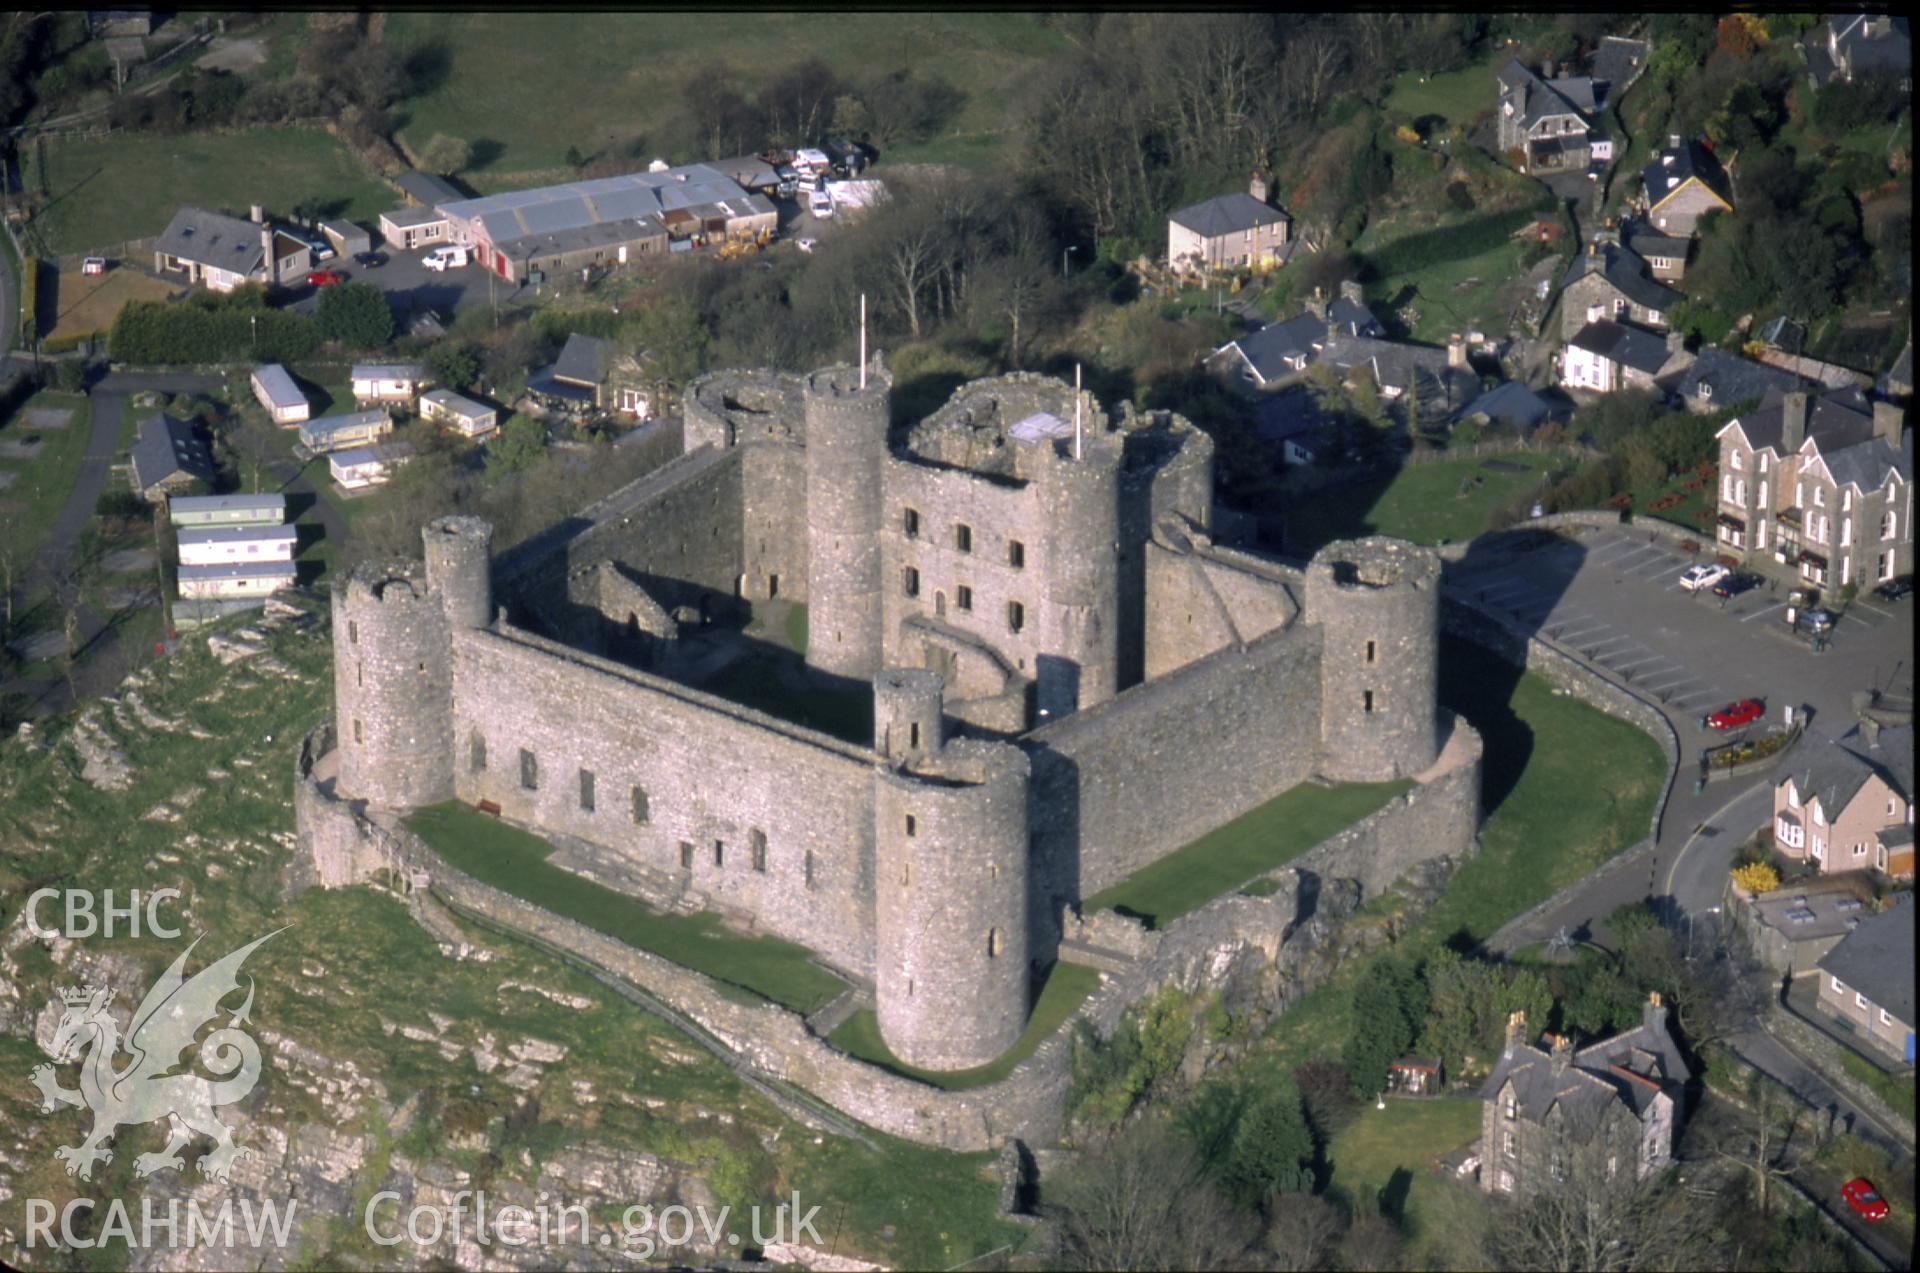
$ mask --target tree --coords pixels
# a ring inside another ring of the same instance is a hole
[[[671,298],[646,306],[618,342],[626,354],[638,361],[644,359],[667,387],[682,387],[705,372],[709,365],[712,341],[708,325],[697,308],[685,299]]]
[[[1713,1215],[1661,1174],[1638,1181],[1620,1178],[1634,1170],[1633,1155],[1627,1152],[1610,1178],[1604,1157],[1596,1152],[1572,1152],[1566,1156],[1559,1176],[1531,1180],[1528,1199],[1509,1209],[1489,1236],[1496,1267],[1559,1273],[1614,1273],[1657,1268],[1716,1267],[1711,1258]],[[1576,1141],[1585,1141],[1587,1128],[1567,1133]]]
[[[472,149],[468,141],[443,133],[436,133],[420,152],[420,164],[426,171],[444,176],[454,174],[466,168],[472,162]]]
[[[531,468],[546,456],[547,427],[540,421],[515,413],[503,423],[497,436],[486,448],[485,469],[489,479],[497,479],[507,474]]]
[[[1057,1191],[1058,1202],[1049,1206],[1057,1225],[1059,1267],[1068,1269],[1205,1270],[1234,1267],[1251,1237],[1252,1221],[1228,1203],[1182,1136],[1162,1122],[1142,1123],[1088,1150]]]
[[[373,285],[364,283],[335,284],[322,290],[314,316],[315,327],[322,340],[336,341],[356,349],[375,349],[391,343],[395,329],[393,317],[383,292]]]
[[[1243,1113],[1231,1142],[1225,1176],[1230,1191],[1244,1205],[1257,1205],[1273,1194],[1304,1192],[1312,1187],[1313,1142],[1304,1113],[1300,1093],[1290,1081],[1282,1079],[1256,1094]]]
[[[1769,1077],[1756,1071],[1750,1075],[1746,1095],[1752,1112],[1733,1133],[1714,1148],[1716,1155],[1746,1172],[1752,1182],[1755,1204],[1763,1215],[1768,1214],[1771,1186],[1776,1179],[1787,1179],[1807,1163],[1818,1143],[1806,1124],[1805,1111],[1798,1100]]]
[[[1427,989],[1410,957],[1388,955],[1377,958],[1359,981],[1353,993],[1353,1024],[1341,1058],[1356,1093],[1367,1099],[1385,1090],[1388,1065],[1414,1044],[1426,1016],[1428,1004]]]
[[[480,357],[476,348],[468,341],[448,340],[434,345],[425,353],[424,362],[439,384],[457,391],[464,391],[474,383],[480,371]]]
[[[1347,1227],[1347,1219],[1336,1206],[1325,1198],[1302,1191],[1281,1193],[1270,1199],[1267,1206],[1267,1223],[1263,1238],[1266,1256],[1260,1265],[1283,1273],[1290,1271],[1305,1273],[1324,1268]]]

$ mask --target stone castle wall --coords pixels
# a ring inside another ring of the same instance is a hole
[[[1166,539],[1149,542],[1145,550],[1146,592],[1150,602],[1144,614],[1145,675],[1154,679],[1231,645],[1243,644],[1296,621],[1301,613],[1301,575],[1274,562],[1216,546],[1197,533],[1172,532],[1170,527]]]

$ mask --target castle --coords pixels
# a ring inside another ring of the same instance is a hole
[[[1438,706],[1439,562],[1431,551],[1381,537],[1331,544],[1300,569],[1212,539],[1212,441],[1172,413],[1104,412],[1092,396],[1051,378],[1022,373],[965,384],[934,414],[900,431],[890,421],[891,380],[877,362],[796,376],[766,371],[716,372],[686,389],[682,456],[496,559],[486,522],[446,517],[424,528],[424,560],[364,564],[334,587],[337,796],[396,811],[453,799],[486,806],[564,846],[559,860],[661,903],[720,911],[735,923],[797,942],[872,994],[883,1040],[898,1059],[924,1069],[972,1068],[1001,1056],[1022,1033],[1037,972],[1053,962],[1078,902],[1300,783],[1426,779],[1471,766],[1472,777],[1408,813],[1422,856],[1465,853],[1478,826],[1478,737]],[[806,605],[805,665],[783,673],[802,686],[872,688],[872,738],[852,742],[701,688],[754,647],[740,619],[791,602]],[[320,867],[323,883],[351,882],[338,863]]]

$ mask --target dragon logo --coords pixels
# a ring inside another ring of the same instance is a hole
[[[60,991],[65,1010],[49,1052],[57,1065],[80,1060],[78,1088],[60,1087],[54,1064],[37,1065],[29,1077],[43,1094],[43,1113],[65,1105],[90,1108],[96,1120],[82,1144],[55,1149],[68,1174],[90,1181],[95,1163],[113,1161],[107,1145],[120,1127],[166,1119],[170,1128],[164,1150],[139,1155],[134,1168],[139,1177],[185,1165],[180,1152],[195,1134],[212,1138],[215,1147],[198,1162],[202,1175],[225,1182],[237,1157],[253,1152],[234,1143],[231,1129],[215,1116],[215,1107],[241,1101],[252,1090],[261,1074],[261,1054],[255,1039],[238,1027],[247,1022],[255,991],[251,976],[245,979],[246,1000],[219,1027],[197,1040],[201,1028],[222,1016],[221,1001],[242,988],[239,969],[247,957],[282,928],[236,950],[188,978],[183,971],[198,937],[153,985],[134,1014],[123,1044],[118,1023],[107,1011],[113,992],[95,986]],[[198,1056],[214,1080],[181,1069],[181,1054],[198,1043]],[[116,1067],[122,1051],[131,1059]]]

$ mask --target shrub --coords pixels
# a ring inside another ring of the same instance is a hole
[[[1768,893],[1780,887],[1780,876],[1772,865],[1765,863],[1750,863],[1735,868],[1731,873],[1732,879],[1736,886],[1754,893]]]
[[[69,359],[59,362],[56,371],[56,383],[62,391],[70,393],[80,392],[85,387],[86,377],[86,367],[84,362],[78,359]]]
[[[323,288],[314,315],[315,328],[322,339],[339,342],[352,348],[364,350],[380,348],[391,342],[394,334],[394,319],[384,294],[379,288],[367,283],[351,283]]]
[[[301,314],[276,310],[253,312],[221,307],[176,306],[154,301],[133,301],[123,306],[108,332],[108,351],[113,361],[137,364],[196,364],[245,361],[292,362],[308,358],[320,344],[312,322]]]
[[[1453,207],[1464,212],[1471,212],[1476,207],[1476,203],[1468,186],[1462,181],[1453,181],[1446,188],[1447,198]]]

